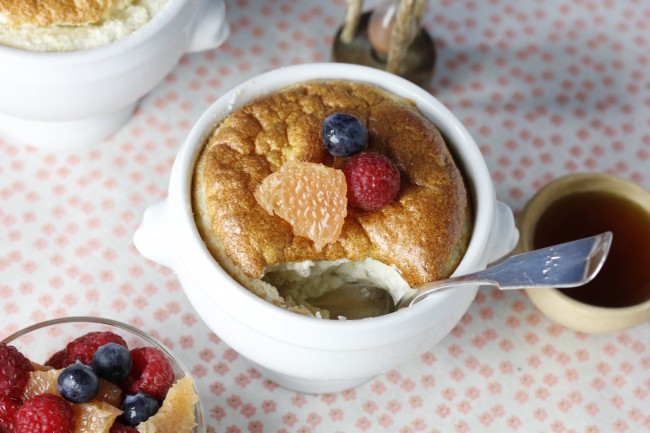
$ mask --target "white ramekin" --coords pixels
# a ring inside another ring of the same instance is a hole
[[[299,391],[315,393],[337,391],[360,384],[375,375],[400,365],[422,354],[445,336],[461,318],[476,294],[476,286],[438,294],[411,307],[383,317],[350,321],[332,321],[306,317],[286,311],[259,298],[238,284],[220,267],[207,250],[194,223],[190,199],[191,176],[196,157],[207,136],[222,119],[234,110],[257,97],[301,81],[313,79],[347,79],[367,82],[412,100],[423,114],[439,127],[461,166],[472,194],[475,217],[472,236],[467,252],[454,274],[462,274],[485,268],[487,264],[508,253],[515,245],[518,235],[510,208],[497,201],[489,173],[477,145],[462,124],[432,95],[408,81],[380,70],[349,64],[326,63],[297,65],[271,71],[244,82],[224,95],[208,108],[193,128],[177,156],[172,170],[168,198],[148,208],[134,238],[135,245],[145,257],[171,268],[175,271],[189,299],[206,324],[228,344],[253,363],[262,373],[282,386]]]
[[[214,48],[224,41],[229,32],[223,0],[169,0],[168,4],[142,28],[114,42],[94,48],[68,52],[35,52],[0,46],[0,134],[15,143],[31,145],[48,150],[73,147],[98,142],[117,130],[131,115],[139,100],[159,83],[173,68],[184,53]]]

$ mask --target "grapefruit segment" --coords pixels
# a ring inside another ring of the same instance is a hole
[[[122,414],[121,410],[106,402],[91,401],[86,403],[76,404],[72,405],[75,415],[76,420],[74,433],[108,433],[111,427],[118,416]]]
[[[137,427],[138,433],[167,433],[190,432],[194,427],[196,423],[195,414],[195,406],[198,401],[198,397],[193,388],[193,380],[190,376],[187,376],[177,381],[169,390],[166,397],[157,413],[144,422],[140,423]]]
[[[258,203],[271,215],[275,214],[289,223],[292,227],[294,234],[312,240],[317,251],[321,251],[326,244],[336,242],[341,233],[347,211],[347,186],[343,171],[317,163],[290,161],[282,165],[278,171],[267,176],[257,188],[254,195]]]

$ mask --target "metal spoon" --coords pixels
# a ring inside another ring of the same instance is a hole
[[[365,283],[347,284],[318,298],[308,300],[312,305],[328,310],[332,319],[343,317],[350,319],[360,319],[381,316],[409,306],[437,292],[454,288],[475,285],[496,287],[502,290],[540,288],[564,288],[581,286],[592,280],[601,268],[609,251],[612,239],[612,232],[606,232],[598,235],[512,256],[498,264],[481,271],[444,280],[427,283],[407,293],[396,304],[388,290]]]

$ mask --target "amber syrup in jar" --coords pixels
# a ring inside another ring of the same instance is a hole
[[[650,213],[633,201],[609,192],[593,191],[595,192],[577,192],[563,197],[555,201],[541,214],[535,228],[532,245],[536,249],[610,231],[614,234],[609,254],[601,270],[592,281],[581,287],[565,289],[560,289],[564,294],[581,302],[602,307],[627,307],[650,300]]]

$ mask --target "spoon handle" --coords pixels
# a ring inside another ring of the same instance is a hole
[[[580,286],[590,281],[600,270],[608,253],[612,239],[612,232],[606,232],[601,234],[512,256],[496,265],[481,271],[444,280],[431,282],[423,285],[403,297],[397,304],[397,309],[409,306],[423,299],[433,293],[457,287],[471,285],[489,286],[496,287],[502,290],[529,288],[563,288]]]

